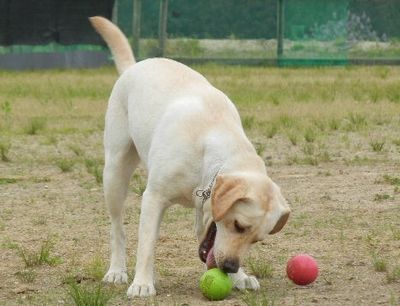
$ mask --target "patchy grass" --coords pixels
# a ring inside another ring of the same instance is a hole
[[[58,168],[63,172],[68,172],[72,171],[73,167],[75,164],[75,160],[66,158],[63,158],[56,160],[56,162],[55,162]]]
[[[11,147],[11,143],[7,141],[0,141],[0,156],[1,160],[5,162],[9,162],[10,160],[9,156],[9,152]]]
[[[371,147],[374,152],[381,152],[383,149],[385,142],[386,141],[371,141],[370,144]]]
[[[0,177],[0,185],[10,184],[14,184],[18,182],[18,179],[14,178],[4,178]]]
[[[136,172],[133,176],[133,186],[132,188],[135,194],[139,195],[137,196],[142,196],[146,188],[146,178],[142,175]]]
[[[91,286],[82,284],[78,284],[75,282],[70,282],[69,285],[68,294],[75,306],[106,306],[111,299],[113,295],[101,284],[95,286]]]
[[[106,263],[104,259],[104,258],[99,255],[96,255],[88,262],[84,269],[85,273],[85,276],[96,281],[101,281],[106,271]]]
[[[380,272],[386,272],[387,270],[387,260],[386,260],[382,257],[376,254],[373,254],[372,259],[373,264],[375,271]]]
[[[242,293],[241,299],[245,305],[250,306],[273,306],[277,305],[276,300],[273,296],[267,293],[263,292],[254,292],[248,291],[243,294]]]
[[[383,178],[384,182],[388,183],[388,184],[396,186],[400,186],[400,177],[392,176],[388,175],[384,175]]]
[[[248,267],[251,274],[259,278],[271,278],[273,274],[273,268],[272,264],[267,261],[263,258],[257,257],[249,257],[246,262],[247,266]]]
[[[49,240],[45,240],[42,244],[38,250],[28,250],[27,248],[20,246],[18,248],[18,254],[24,263],[26,268],[29,268],[46,264],[49,265],[54,265],[58,264],[62,262],[61,258],[58,256],[50,255],[54,247],[54,243]]]
[[[288,223],[281,232],[258,243],[249,260],[242,258],[248,273],[259,274],[260,292],[234,292],[222,305],[322,305],[327,303],[357,305],[361,300],[366,304],[383,304],[396,305],[398,301],[400,243],[398,198],[400,193],[399,173],[400,147],[400,104],[398,100],[400,67],[348,67],[290,68],[221,66],[211,64],[194,67],[231,98],[239,110],[245,128],[259,155],[266,160],[269,176],[280,186],[292,209]],[[0,295],[0,303],[13,306],[19,304],[43,305],[78,304],[80,297],[89,302],[100,300],[103,292],[107,305],[127,305],[126,286],[96,287],[109,263],[109,217],[103,200],[102,175],[104,163],[103,140],[104,116],[108,98],[117,75],[114,68],[12,72],[0,71],[0,256],[2,260]],[[144,301],[135,300],[131,303],[170,305],[209,305],[198,290],[198,280],[205,266],[197,257],[198,243],[193,230],[195,223],[193,210],[172,206],[165,214],[155,255],[158,298]],[[126,228],[127,246],[127,267],[131,279],[134,271],[141,196],[145,190],[146,174],[141,167],[132,177],[123,221]],[[289,282],[285,275],[285,263],[290,256],[301,252],[314,253],[322,270],[319,279],[309,287],[301,289]],[[58,243],[46,246],[43,239],[47,233],[55,233]],[[74,275],[74,286],[62,281],[66,275]],[[115,295],[107,300],[108,291]]]
[[[382,201],[394,199],[393,198],[391,195],[384,193],[382,194],[375,194],[374,199],[374,201],[380,202]]]
[[[47,119],[42,117],[34,117],[36,118],[31,118],[28,125],[25,128],[25,132],[29,135],[36,135],[41,131],[45,129],[47,121]]]
[[[400,265],[398,266],[396,266],[387,272],[386,278],[388,283],[400,282]]]
[[[98,159],[88,158],[86,158],[85,161],[86,168],[88,172],[94,176],[95,180],[98,184],[102,184],[103,180],[103,172],[104,162]]]

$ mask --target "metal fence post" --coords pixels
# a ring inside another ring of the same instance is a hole
[[[132,31],[133,45],[133,49],[135,57],[139,57],[140,47],[140,41],[141,21],[141,0],[133,0],[133,14]]]
[[[283,0],[278,0],[277,11],[277,54],[278,60],[283,54],[283,48],[284,40],[283,42],[284,36],[284,7],[285,1]]]
[[[160,0],[160,4],[159,25],[159,56],[163,57],[165,53],[165,47],[167,36],[167,27],[168,7],[168,0]]]

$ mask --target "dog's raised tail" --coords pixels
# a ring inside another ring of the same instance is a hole
[[[95,29],[101,36],[107,44],[112,53],[117,70],[121,74],[128,68],[134,64],[135,64],[135,59],[130,45],[126,37],[117,26],[107,19],[99,16],[89,17],[89,19],[92,25]]]

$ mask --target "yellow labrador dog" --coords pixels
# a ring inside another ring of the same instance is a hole
[[[246,275],[240,266],[240,259],[253,243],[263,240],[270,234],[280,231],[287,221],[290,210],[278,187],[267,175],[265,165],[244,133],[239,115],[234,105],[225,94],[211,85],[203,76],[186,66],[172,60],[160,58],[149,59],[136,63],[127,39],[115,25],[101,17],[92,17],[90,21],[111,49],[120,76],[112,91],[106,115],[104,142],[105,152],[104,185],[105,200],[109,208],[111,219],[111,265],[103,280],[112,283],[124,283],[128,281],[125,259],[125,239],[122,212],[131,175],[140,161],[146,166],[148,173],[147,186],[142,198],[135,277],[127,293],[129,297],[156,295],[154,283],[154,250],[164,210],[175,203],[195,208],[197,213],[196,228],[199,244],[199,257],[210,267],[218,267],[229,274],[236,288],[258,290],[259,284],[255,277]]]

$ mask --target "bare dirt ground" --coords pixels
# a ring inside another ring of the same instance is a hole
[[[306,124],[296,122],[291,129],[286,119],[281,122],[275,134],[262,120],[276,120],[263,115],[269,112],[293,114],[287,110],[295,107],[295,99],[282,97],[279,103],[260,103],[272,97],[263,97],[254,106],[240,102],[242,98],[224,82],[235,84],[238,73],[265,81],[266,86],[275,86],[276,79],[267,68],[257,69],[226,68],[223,75],[217,72],[218,67],[199,67],[209,78],[238,99],[246,130],[266,163],[269,174],[281,187],[294,212],[283,231],[256,245],[243,264],[253,274],[270,266],[272,272],[260,280],[262,289],[256,293],[233,292],[225,301],[208,302],[198,290],[198,280],[205,270],[197,255],[198,246],[194,231],[194,211],[175,206],[165,215],[156,252],[157,298],[129,301],[126,297],[127,285],[105,286],[102,290],[113,295],[107,305],[400,305],[400,103],[380,97],[378,104],[353,98],[334,99],[335,103],[353,103],[353,114],[364,113],[363,117],[349,117],[348,112],[336,112],[337,127],[326,124],[322,130],[315,118],[327,116],[324,106],[318,110],[315,106],[321,98],[312,96],[304,103],[312,115],[301,115]],[[109,257],[109,222],[100,184],[102,161],[102,122],[107,96],[116,77],[112,69],[74,72],[63,71],[51,72],[44,76],[38,73],[16,74],[1,74],[1,82],[16,84],[13,91],[0,88],[3,109],[0,139],[5,157],[0,164],[0,305],[75,305],[69,295],[71,279],[84,289],[97,286],[107,268]],[[361,80],[371,74],[381,79],[381,72],[364,68],[354,70],[272,70],[275,75],[283,73],[289,85],[303,87],[311,82],[314,89],[324,84],[317,76],[332,74],[330,82],[339,82],[343,75]],[[140,211],[140,193],[144,186],[145,171],[141,170],[133,179],[126,206],[125,222],[127,235],[128,265],[132,279],[136,251],[138,219]],[[319,262],[320,274],[316,282],[306,287],[295,286],[285,277],[286,260],[299,253],[309,253]],[[82,93],[86,87],[95,87],[95,91],[78,95],[68,90],[54,103],[43,102],[44,97],[50,97],[66,87],[64,80],[75,83]],[[32,135],[27,128],[33,125],[31,118],[39,116],[47,118]],[[383,82],[399,82],[400,69],[390,68],[389,75]],[[41,248],[48,251],[36,263]],[[10,101],[11,111],[5,111],[5,101]],[[315,75],[316,85],[310,75]],[[314,132],[309,132],[310,122]]]

